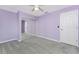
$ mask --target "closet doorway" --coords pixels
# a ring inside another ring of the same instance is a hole
[[[78,10],[74,10],[66,12],[65,12],[60,15],[60,40],[61,42],[73,45],[78,46]]]

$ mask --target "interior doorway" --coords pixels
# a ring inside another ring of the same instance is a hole
[[[25,33],[27,33],[27,22],[25,22]]]
[[[27,31],[27,21],[23,20],[21,22],[21,33],[26,33]]]

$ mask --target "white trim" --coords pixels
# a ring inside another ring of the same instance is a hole
[[[0,43],[4,43],[16,40],[18,39],[8,39],[10,40],[1,41]]]
[[[64,43],[59,40],[56,40],[52,38],[42,36],[42,35],[33,34],[31,33],[27,33],[27,34],[39,37],[47,39],[53,41],[60,43]],[[79,47],[79,45],[77,46],[75,47]],[[65,42],[64,44],[66,44]],[[73,44],[72,46],[74,46]],[[70,45],[70,44],[69,43],[69,45]]]
[[[52,41],[59,42],[61,41],[57,40],[56,40],[52,38],[47,37],[40,35],[35,35],[38,37],[44,38]]]
[[[27,32],[28,35],[36,36],[39,37],[44,38],[48,40],[54,41],[60,43],[64,43],[59,40],[56,40],[52,38],[47,37],[40,35],[29,33]],[[79,47],[79,45],[77,46],[75,47]],[[66,44],[65,42],[64,44]],[[74,46],[73,44],[72,46]],[[21,41],[22,41],[22,40],[21,39]],[[69,45],[70,45],[70,44],[69,43]]]
[[[52,38],[46,37],[41,35],[29,33],[27,33],[27,34],[39,37],[47,39],[52,41],[59,42],[61,41],[57,40],[56,40]]]

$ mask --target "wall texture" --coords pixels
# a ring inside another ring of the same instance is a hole
[[[17,13],[13,13],[8,11],[2,10],[0,8],[0,42],[6,41],[9,40],[15,40],[19,39],[18,29],[19,31],[18,27],[20,25],[18,24],[19,20],[17,18]]]
[[[64,12],[70,11],[75,9],[79,9],[79,6],[75,5],[76,6],[73,6],[66,8],[53,12],[50,13],[46,15],[40,16],[38,20],[36,22],[36,34],[39,35],[53,39],[58,40],[60,39],[60,29],[56,27],[59,26],[60,26],[60,14]]]

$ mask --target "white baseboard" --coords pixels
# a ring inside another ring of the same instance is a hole
[[[64,42],[59,41],[61,40],[56,40],[52,38],[41,36],[43,35],[40,35],[28,33],[30,35],[31,35],[43,38],[53,41],[60,43],[62,43]],[[71,45],[74,46],[79,47],[79,45],[77,46],[75,45]],[[70,45],[72,44],[67,44],[69,45]],[[66,44],[68,43],[64,43],[65,44]]]
[[[52,38],[47,37],[40,35],[35,35],[38,37],[44,38],[52,41],[59,42],[59,41]]]
[[[56,40],[52,38],[47,37],[40,35],[29,33],[27,33],[27,34],[39,37],[47,39],[52,41],[59,42],[61,41],[57,40]]]
[[[4,43],[16,40],[19,40],[17,39],[8,39],[10,40],[1,41],[0,43]]]

